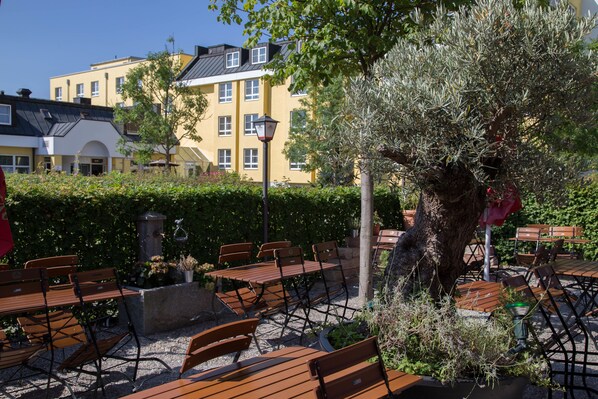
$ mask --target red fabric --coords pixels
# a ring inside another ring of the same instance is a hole
[[[6,186],[5,177],[2,168],[0,168],[0,257],[5,255],[13,249],[14,245],[11,232],[6,210],[5,205],[6,191],[7,193]]]
[[[499,226],[502,226],[504,222],[510,214],[522,209],[522,204],[518,193],[516,189],[513,188],[506,191],[501,198],[496,199],[491,202],[480,218],[479,223],[481,227],[485,227],[487,224]],[[488,190],[488,196],[493,197],[496,193],[490,188]]]

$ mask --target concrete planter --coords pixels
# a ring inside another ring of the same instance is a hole
[[[218,311],[222,308],[218,301],[214,299],[214,309],[212,303],[213,296],[212,291],[199,286],[198,282],[192,282],[147,289],[143,289],[135,287],[126,288],[140,292],[139,296],[125,298],[134,325],[139,334],[146,335],[158,332],[167,331],[195,323],[202,320],[212,319],[214,317],[213,310]],[[120,314],[124,314],[122,308]]]

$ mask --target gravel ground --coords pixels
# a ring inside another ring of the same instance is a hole
[[[216,325],[214,321],[207,321],[169,332],[153,334],[146,337],[141,337],[142,357],[158,357],[172,368],[171,373],[162,365],[153,361],[141,362],[135,387],[139,390],[146,389],[177,378],[178,371],[191,336]],[[45,389],[45,379],[40,377],[24,377],[21,384],[12,384],[0,389],[0,397],[11,398],[37,398]],[[120,372],[131,374],[133,368],[129,365],[122,365],[111,371],[109,375],[104,378],[107,398],[117,398],[131,393],[133,387]],[[263,323],[258,328],[259,343],[263,351],[269,351],[277,349],[280,344],[279,340],[280,330],[275,324]],[[85,375],[76,376],[72,373],[59,375],[67,379],[79,398],[94,398],[93,392],[86,392],[93,383],[93,378]],[[538,399],[547,397],[547,390],[529,385],[522,399]],[[47,396],[51,398],[70,398],[69,392],[57,383],[53,383]],[[208,362],[196,370],[211,368],[230,363],[232,357],[224,357]],[[300,345],[298,335],[285,333],[287,342],[283,342],[281,346]],[[303,339],[301,345],[319,348],[317,337],[310,335]],[[242,354],[241,359],[258,356],[259,352],[254,343],[250,348]],[[357,287],[353,286],[351,290],[351,305],[356,306]],[[235,317],[221,317],[219,322],[234,321]],[[134,345],[130,344],[126,347],[128,354],[133,355]],[[593,331],[598,331],[598,326],[594,322]],[[598,381],[592,381],[593,386],[598,387]],[[558,398],[562,394],[556,393],[553,397]],[[39,366],[44,367],[40,360]],[[585,396],[578,396],[576,391],[576,398]]]

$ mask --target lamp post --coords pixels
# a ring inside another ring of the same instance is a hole
[[[268,243],[268,144],[272,139],[274,135],[278,122],[267,115],[265,115],[252,122],[257,134],[259,140],[263,142],[263,157],[264,161],[263,174],[263,235],[263,242]]]

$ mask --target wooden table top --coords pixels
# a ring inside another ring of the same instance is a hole
[[[261,262],[248,265],[212,271],[205,275],[215,278],[221,278],[241,281],[257,285],[270,284],[279,282],[281,279],[280,271],[273,260],[266,262]],[[297,277],[306,274],[318,272],[321,270],[319,262],[308,260],[304,260],[304,267],[300,264],[285,266],[283,269],[284,278],[288,278]],[[339,264],[323,263],[321,267],[325,270],[339,267]]]
[[[10,298],[0,298],[0,316],[15,314],[40,310],[44,309],[44,303],[42,293],[37,294],[28,294]],[[49,307],[60,307],[80,304],[79,298],[76,296],[73,288],[62,288],[60,289],[52,289],[48,291],[46,295],[47,301]],[[104,292],[86,296],[85,302],[93,302],[119,298],[120,294],[118,290],[109,290]],[[139,295],[139,292],[123,288],[123,294],[126,296],[132,296]]]
[[[573,259],[556,259],[552,264],[554,270],[557,275],[588,278],[598,278],[598,261],[594,261]]]
[[[324,352],[304,347],[290,347],[219,368],[206,371],[196,375],[174,381],[127,396],[124,399],[159,399],[178,398],[182,399],[223,398],[247,399],[268,398],[286,399],[291,398],[315,398],[313,391],[318,382],[311,380],[306,364],[308,360],[324,354]],[[421,377],[392,370],[388,372],[390,385],[393,392],[398,393],[418,383]],[[358,399],[372,399],[385,397],[387,391],[383,384],[379,384],[374,387],[351,398]]]
[[[483,281],[481,280],[459,285],[456,287],[455,302],[455,307],[462,309],[471,310],[490,313],[502,306],[501,300],[501,295],[503,288],[501,283]]]

